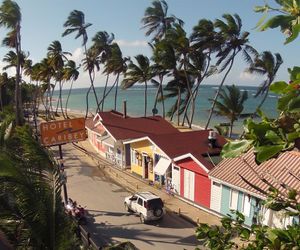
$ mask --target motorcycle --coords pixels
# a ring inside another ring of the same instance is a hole
[[[82,225],[86,225],[87,223],[86,213],[85,208],[80,205],[77,205],[77,202],[72,200],[70,197],[66,206],[65,206],[67,213],[71,216],[76,220],[78,224]]]

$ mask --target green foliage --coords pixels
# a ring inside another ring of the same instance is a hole
[[[221,89],[219,95],[219,100],[215,100],[215,106],[216,110],[213,112],[219,115],[224,116],[228,118],[230,123],[230,126],[229,137],[231,137],[233,124],[238,119],[242,112],[244,108],[244,103],[248,98],[248,92],[246,91],[241,92],[239,88],[234,85],[231,85]]]
[[[221,226],[210,226],[206,224],[202,223],[197,227],[196,232],[196,236],[199,241],[205,246],[213,250],[232,249],[237,248],[238,244],[233,240],[236,236],[240,235],[244,239],[249,239],[250,235],[250,230],[246,228],[242,227],[242,225],[245,219],[243,214],[237,211],[232,211],[233,215],[229,215],[221,219]]]
[[[229,126],[230,126],[229,124],[225,124],[225,125],[221,123],[221,124],[216,125],[215,127],[218,133],[223,136],[227,136],[229,131]]]
[[[277,109],[280,114],[276,119],[270,119],[260,111],[258,113],[261,118],[261,122],[256,122],[252,119],[247,119],[244,124],[245,130],[244,139],[242,142],[230,142],[223,148],[222,155],[225,157],[236,157],[249,149],[250,145],[253,146],[256,153],[256,161],[260,163],[277,156],[281,152],[295,148],[295,143],[300,136],[300,88],[299,90],[300,82],[300,67],[295,67],[289,70],[291,81],[292,82],[288,83],[281,81],[273,83],[270,87],[271,91],[279,95],[277,106]],[[248,141],[247,144],[244,140]],[[246,143],[248,147],[245,147]]]
[[[300,9],[300,2],[296,0],[287,0],[281,1],[277,0],[276,3],[280,6],[277,8],[272,7],[267,4],[263,6],[256,6],[254,10],[256,12],[264,13],[263,17],[262,17],[257,26],[261,32],[269,28],[273,29],[274,28],[280,28],[281,32],[288,36],[286,39],[285,44],[289,43],[293,41],[298,37],[300,30],[300,23],[299,19]],[[270,18],[269,20],[265,21],[266,17],[269,12],[275,12],[280,14],[276,15]]]
[[[122,243],[114,245],[115,246],[111,246],[103,248],[105,250],[137,250],[137,249],[134,245],[133,243],[129,242],[122,242]]]
[[[7,238],[15,249],[78,249],[78,244],[73,230],[75,225],[66,215],[62,206],[61,195],[61,184],[57,168],[49,158],[49,156],[33,138],[31,129],[27,126],[13,126],[10,134],[0,147],[0,230],[5,233]],[[13,115],[9,114],[2,114],[2,120],[10,119]]]
[[[250,147],[252,143],[252,141],[248,140],[242,140],[238,141],[230,141],[226,144],[225,144],[221,153],[222,157],[225,158],[233,158],[238,156],[247,151]]]
[[[213,250],[230,249],[237,249],[235,248],[252,250],[275,249],[273,250],[281,249],[286,250],[295,249],[299,249],[300,245],[300,226],[298,225],[288,226],[287,229],[273,229],[266,226],[258,225],[252,225],[250,229],[243,226],[245,218],[239,211],[232,211],[232,215],[228,215],[221,220],[221,226],[209,226],[206,224],[199,224],[196,230],[196,236],[202,246],[203,245]]]

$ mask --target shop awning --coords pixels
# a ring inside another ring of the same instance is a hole
[[[154,169],[154,172],[159,175],[163,175],[167,172],[166,171],[170,165],[171,161],[171,160],[161,157],[156,165]]]

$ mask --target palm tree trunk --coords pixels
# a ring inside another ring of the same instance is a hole
[[[55,115],[58,115],[58,109],[60,105],[60,91],[61,87],[60,86],[60,81],[59,83],[59,94],[57,99],[55,111]],[[54,93],[54,88],[52,91],[52,98]],[[56,87],[56,82],[55,85]]]
[[[2,93],[2,89],[3,85],[1,83],[0,88],[0,108],[2,112],[3,110],[3,106]]]
[[[145,87],[144,96],[145,104],[144,102],[145,106],[144,113],[144,117],[146,117],[147,113],[147,81],[145,81]]]
[[[162,103],[163,109],[163,117],[165,117],[165,110],[163,96],[163,91],[162,87],[163,77],[161,76],[159,76],[160,81],[159,86],[156,93],[154,107],[153,109],[156,110],[157,103],[158,101],[158,95],[160,92],[161,96]],[[155,115],[153,112],[153,116]]]
[[[192,104],[191,114],[190,127],[190,129],[193,122],[195,112],[195,108],[196,98],[197,98],[200,85],[200,82],[199,85],[196,87],[194,96],[193,99],[194,97]]]
[[[109,78],[109,74],[107,74],[105,85],[103,93],[102,101],[101,110],[102,112],[104,108],[104,98],[105,100],[104,96],[106,95],[106,91]]]
[[[214,111],[216,102],[218,98],[220,91],[221,90],[224,83],[233,65],[234,60],[235,56],[235,50],[232,56],[230,65],[222,80],[220,85],[213,100],[213,101],[210,111],[208,119],[206,124],[205,129],[208,129],[208,127],[210,123],[212,116],[212,115]]]
[[[36,87],[34,97],[33,113],[34,124],[35,128],[35,132],[36,140],[38,140],[38,132],[37,123],[37,119],[36,115],[38,107],[37,109],[37,99],[39,90],[38,85],[38,80],[36,83]]]
[[[41,100],[42,104],[44,107],[45,112],[46,120],[48,120],[47,113],[47,105],[48,93],[45,91],[42,96]],[[46,104],[45,101],[45,92],[46,94]]]
[[[202,76],[203,77],[199,76],[199,77],[196,88],[195,89],[193,92],[193,99],[191,112],[190,127],[191,129],[191,125],[193,124],[194,115],[195,111],[195,107],[196,99],[197,98],[200,86],[200,85],[205,77],[206,77],[207,73],[209,69],[211,59],[210,54],[209,52],[208,56],[208,60],[207,63],[206,68]]]
[[[50,85],[50,80],[48,80],[47,92],[46,97],[46,105],[45,103],[46,107],[45,105],[46,109],[46,120],[48,121],[50,118],[50,90],[51,92]]]
[[[230,138],[231,138],[233,129],[233,124],[234,122],[231,118],[230,124],[229,137]]]
[[[186,69],[186,61],[187,59],[185,54],[184,57],[184,72],[186,79],[187,86],[190,97],[191,99],[193,95],[193,92],[192,92],[188,76]],[[188,111],[188,109],[189,105],[186,105],[186,107]],[[183,117],[183,126],[184,124],[184,120],[185,120]],[[192,124],[189,124],[189,128],[191,125]],[[187,115],[184,115],[184,117],[186,116],[187,118]],[[186,110],[186,114],[187,112]]]
[[[85,118],[87,118],[89,110],[89,98],[88,100],[90,91],[91,90],[93,86],[93,82],[95,77],[95,75],[94,71],[90,71],[89,69],[89,75],[91,83],[91,84],[87,92],[86,97],[86,113]],[[96,111],[97,113],[99,109],[99,105],[97,97],[96,98],[96,103],[97,107]]]
[[[181,91],[179,86],[178,88],[178,93],[177,108],[177,126],[179,126],[180,122],[180,109],[181,95]]]
[[[175,106],[177,105],[175,104],[173,105],[176,105],[172,107],[172,113],[170,117],[170,121],[172,121],[176,110]]]
[[[158,99],[158,95],[160,92],[160,90],[161,86],[159,85],[156,92],[154,105],[152,111],[152,113],[153,117],[156,113],[157,112],[153,112],[157,110],[156,109]]]
[[[192,96],[190,96],[187,102],[187,106],[186,104],[183,114],[183,119],[181,125],[184,126],[185,121],[188,116],[187,117],[187,112],[192,99]],[[193,93],[194,95],[194,91],[195,91],[194,89]],[[188,124],[190,125],[189,122]]]
[[[253,117],[250,118],[253,118],[257,112],[257,110],[261,108],[263,105],[267,97],[269,92],[269,88],[268,87],[263,98],[260,103],[257,107],[255,112],[253,113]],[[272,79],[270,82],[271,82],[274,80]]]
[[[60,94],[59,92],[60,105],[61,111],[64,118],[65,120],[66,118],[63,108],[62,99],[62,90],[63,84],[60,80]]]
[[[165,118],[165,105],[164,100],[163,89],[161,85],[161,92],[162,106],[163,114],[163,118]]]
[[[117,110],[117,98],[118,90],[119,76],[120,75],[118,72],[116,79],[116,84],[115,95],[114,106],[114,110]]]
[[[96,91],[94,85],[94,77],[92,75],[92,71],[91,73],[89,69],[89,75],[91,87],[93,91],[95,98],[96,104],[97,110],[96,108],[96,112],[97,114],[100,110],[99,109],[99,103]],[[87,52],[87,49],[86,44],[84,46],[86,58],[88,62]],[[87,105],[88,107],[88,104]]]
[[[55,119],[55,117],[53,107],[53,103],[52,103],[54,92],[57,82],[55,82],[55,84],[50,93],[50,111],[51,109],[50,114],[52,113],[52,118]],[[56,111],[57,113],[57,110]]]
[[[105,99],[110,93],[116,84],[117,83],[117,79],[116,79],[113,84],[107,92],[105,96],[103,98],[99,103],[99,107]]]
[[[65,107],[65,111],[67,119],[69,118],[67,112],[69,99],[72,89],[74,81],[75,80],[72,80],[70,88],[68,94],[66,101]]]
[[[20,56],[21,48],[21,42],[20,27],[20,23],[18,23],[17,25],[16,48],[17,59],[16,74],[15,91],[15,95],[16,115],[16,124],[18,125],[22,125],[23,123],[23,115],[22,98],[20,85],[21,79],[21,74],[20,76],[21,68]]]
[[[90,86],[86,94],[86,112],[85,117],[86,119],[88,115],[89,105],[89,99],[88,101],[90,91],[92,86],[90,84]]]

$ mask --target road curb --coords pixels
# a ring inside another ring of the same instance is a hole
[[[92,154],[85,148],[81,144],[81,146],[76,145],[77,148],[79,148],[87,155],[98,164],[97,168],[103,170],[110,178],[121,186],[129,192],[133,193],[137,192],[137,190],[133,188],[130,187],[122,182],[119,177],[115,178],[117,176],[113,176],[109,169],[122,173],[134,178],[139,181],[144,183],[145,184],[149,185],[149,183],[143,180],[141,180],[137,177],[123,170],[113,166],[111,163],[107,164],[104,168],[100,166],[99,161],[102,160],[106,162],[107,162],[107,160],[100,157]],[[198,224],[195,220],[183,214],[178,211],[175,211],[170,208],[166,205],[165,204],[166,211],[170,213],[174,214],[195,226],[199,225]],[[161,191],[162,190],[155,187],[154,188]],[[175,195],[174,198],[178,199]]]

